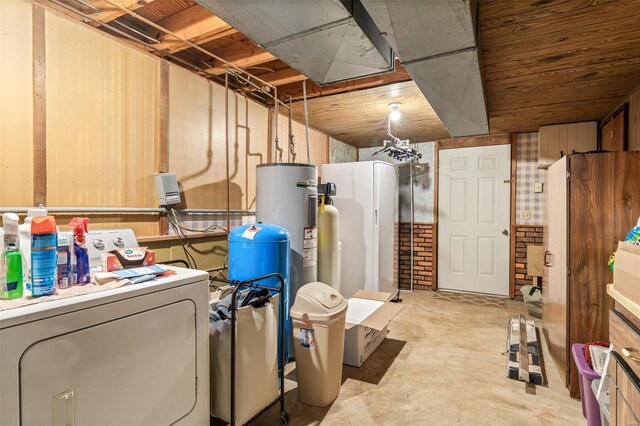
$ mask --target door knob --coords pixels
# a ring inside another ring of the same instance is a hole
[[[506,236],[509,235],[509,231],[506,229],[505,228],[502,232],[502,234]]]

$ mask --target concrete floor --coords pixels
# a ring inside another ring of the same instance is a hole
[[[391,323],[389,336],[360,369],[344,366],[341,393],[331,407],[321,408],[311,407],[298,402],[295,378],[295,364],[289,364],[286,385],[286,406],[292,425],[585,425],[579,402],[571,399],[549,357],[545,344],[546,370],[549,385],[544,387],[530,385],[506,378],[506,357],[502,354],[505,350],[508,318],[525,311],[522,302],[508,301],[507,309],[458,303],[432,298],[433,292],[401,293],[406,308]],[[279,408],[275,406],[255,421],[254,425],[280,425]]]

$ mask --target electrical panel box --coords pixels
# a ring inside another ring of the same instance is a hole
[[[156,173],[154,176],[158,199],[161,206],[166,206],[178,204],[181,202],[180,192],[176,175],[175,173]]]

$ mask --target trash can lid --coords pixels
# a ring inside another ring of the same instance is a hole
[[[342,315],[346,315],[346,311],[348,306],[348,302],[341,294],[331,287],[321,282],[314,282],[305,285],[300,288],[296,295],[295,302],[290,311],[290,314],[292,318],[316,322],[331,322]]]

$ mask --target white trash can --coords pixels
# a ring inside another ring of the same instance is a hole
[[[299,400],[305,404],[322,407],[331,404],[338,396],[341,384],[345,329],[345,322],[348,303],[346,299],[332,287],[319,282],[303,285],[297,292],[295,302],[291,309],[290,314],[293,321],[293,332]]]

